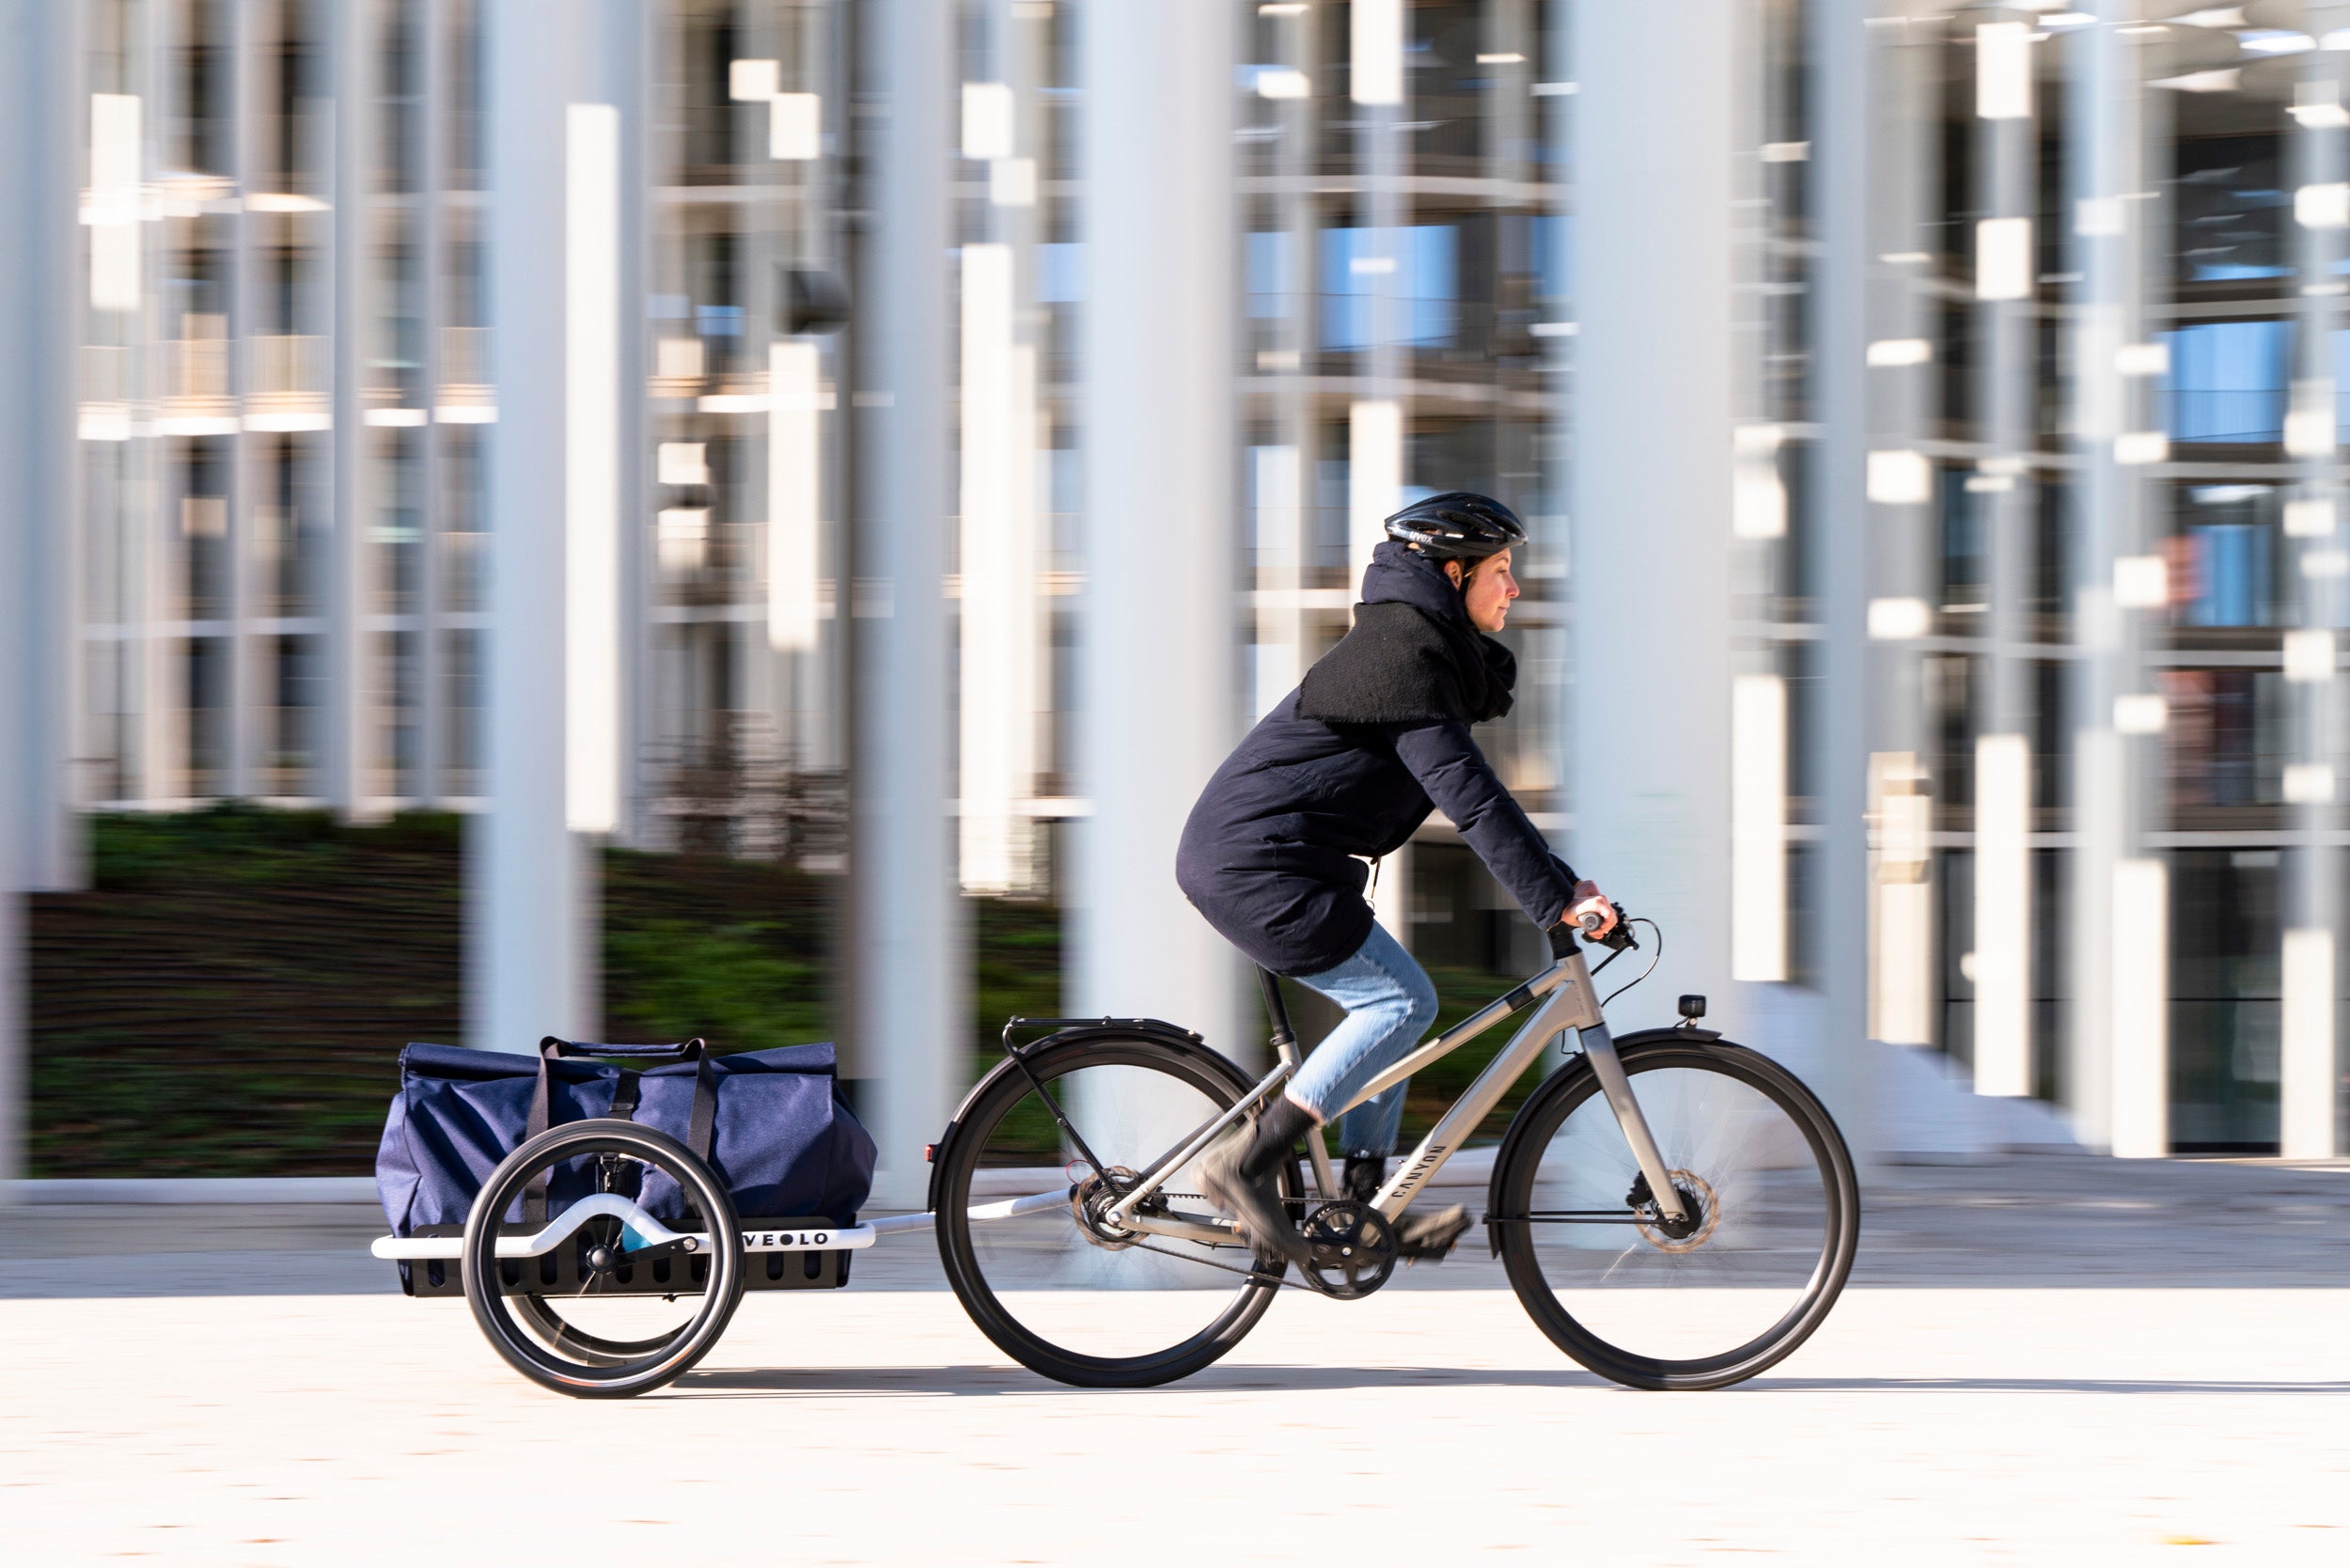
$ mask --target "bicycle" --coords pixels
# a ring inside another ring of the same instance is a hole
[[[1210,1143],[1290,1078],[1302,1058],[1274,976],[1260,969],[1276,1064],[1254,1081],[1191,1030],[1152,1019],[1010,1019],[1002,1035],[1006,1057],[966,1096],[932,1152],[931,1202],[947,1278],[974,1322],[1000,1349],[1042,1375],[1080,1387],[1149,1387],[1194,1374],[1232,1350],[1285,1287],[1360,1300],[1387,1281],[1397,1262],[1395,1224],[1551,1042],[1573,1029],[1580,1047],[1532,1090],[1510,1122],[1496,1153],[1483,1226],[1519,1300],[1551,1341],[1595,1374],[1652,1390],[1714,1388],[1749,1379],[1792,1354],[1825,1320],[1849,1275],[1857,1243],[1860,1200],[1850,1152],[1828,1111],[1794,1075],[1766,1057],[1699,1027],[1704,998],[1683,997],[1681,1025],[1612,1039],[1586,957],[1575,950],[1400,1059],[1355,1097],[1358,1105],[1529,1007],[1531,1016],[1365,1205],[1340,1193],[1319,1129],[1278,1174],[1284,1200],[1311,1249],[1295,1285],[1285,1262],[1261,1261],[1184,1178]],[[1621,918],[1600,969],[1636,943]],[[1045,1147],[1060,1155],[1059,1171],[1038,1166]]]

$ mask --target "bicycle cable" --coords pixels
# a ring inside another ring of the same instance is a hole
[[[1647,925],[1652,930],[1653,949],[1648,967],[1638,975],[1608,994],[1602,1001],[1602,1011],[1617,997],[1645,980],[1653,971],[1662,957],[1662,931],[1652,918],[1637,917],[1629,919],[1628,924]],[[1622,953],[1613,954],[1600,966],[1603,970]]]

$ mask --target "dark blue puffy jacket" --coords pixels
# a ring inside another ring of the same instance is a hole
[[[1178,852],[1177,879],[1184,894],[1216,930],[1258,964],[1284,976],[1318,974],[1350,958],[1369,934],[1374,917],[1363,895],[1372,859],[1402,846],[1434,808],[1440,807],[1499,882],[1541,927],[1557,923],[1571,900],[1575,874],[1560,862],[1486,762],[1464,717],[1426,715],[1382,723],[1337,723],[1301,716],[1301,697],[1314,682],[1276,704],[1213,776],[1186,823]],[[1364,581],[1364,606],[1398,604],[1444,625],[1411,651],[1425,659],[1434,644],[1463,648],[1478,643],[1457,592],[1435,564],[1392,541],[1379,546]],[[1500,658],[1499,679],[1505,686],[1512,669],[1497,645],[1488,644]],[[1358,638],[1371,622],[1358,605]]]

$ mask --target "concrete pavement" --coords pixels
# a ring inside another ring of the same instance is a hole
[[[1982,1168],[1889,1171],[1873,1185],[1860,1280],[1813,1343],[1772,1374],[1725,1393],[1668,1396],[1628,1392],[1582,1372],[1537,1334],[1488,1262],[1461,1257],[1357,1305],[1289,1295],[1227,1363],[1171,1389],[1104,1394],[1058,1388],[1005,1361],[942,1292],[926,1239],[893,1240],[864,1258],[850,1292],[750,1296],[713,1357],[668,1392],[626,1403],[578,1403],[537,1391],[497,1362],[461,1305],[385,1294],[387,1267],[349,1253],[375,1225],[347,1215],[116,1215],[51,1209],[0,1219],[0,1254],[15,1297],[0,1308],[0,1560],[39,1565],[116,1560],[304,1564],[538,1556],[579,1561],[754,1554],[804,1562],[1449,1561],[1503,1551],[1609,1563],[1684,1563],[1767,1553],[1794,1562],[2350,1561],[2350,1171],[2034,1159]]]

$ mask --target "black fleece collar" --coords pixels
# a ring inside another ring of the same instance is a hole
[[[1515,670],[1514,655],[1504,645],[1475,631],[1459,593],[1436,563],[1391,540],[1376,546],[1352,631],[1308,672],[1300,691],[1299,716],[1329,723],[1426,723],[1447,718],[1473,724],[1504,715],[1511,710]]]

